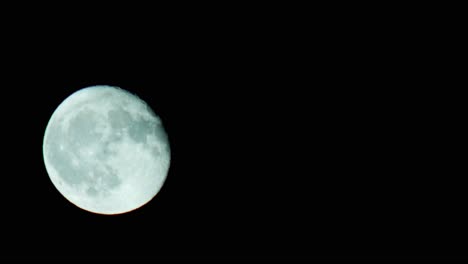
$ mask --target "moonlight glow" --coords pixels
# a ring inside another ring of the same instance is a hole
[[[64,197],[72,203],[85,210],[102,214],[116,214],[123,213],[136,209],[150,201],[159,191],[165,181],[170,163],[170,148],[166,133],[159,117],[138,97],[122,89],[109,86],[94,86],[77,91],[64,100],[54,112],[46,128],[43,145],[43,152],[46,169],[53,184]]]

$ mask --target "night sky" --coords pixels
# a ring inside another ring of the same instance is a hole
[[[3,139],[2,228],[0,258],[209,259],[316,259],[377,258],[462,258],[466,253],[466,219],[463,215],[463,174],[456,169],[461,160],[453,150],[459,104],[454,97],[440,95],[436,78],[430,80],[424,65],[418,65],[425,54],[417,44],[412,45],[422,54],[417,55],[395,41],[390,44],[385,40],[389,33],[376,36],[394,25],[377,25],[364,19],[356,24],[324,17],[294,16],[286,21],[278,14],[263,18],[252,13],[228,19],[221,13],[212,17],[196,16],[184,19],[176,12],[166,18],[136,11],[127,16],[117,13],[69,18],[32,20],[28,26],[5,26],[1,62]],[[118,86],[140,96],[159,115],[168,133],[172,154],[168,177],[159,194],[142,208],[123,215],[106,216],[89,213],[68,202],[55,188],[48,177],[42,157],[42,140],[48,120],[58,105],[74,91],[93,85]],[[68,22],[62,27],[55,25],[62,19]]]

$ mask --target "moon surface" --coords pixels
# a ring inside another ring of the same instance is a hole
[[[43,152],[45,167],[52,182],[59,192],[69,201],[78,207],[91,212],[101,214],[117,214],[129,212],[146,204],[159,192],[167,176],[170,164],[170,147],[167,134],[160,119],[144,101],[127,91],[117,87],[107,86],[93,86],[76,91],[64,100],[53,113],[45,131],[43,146]]]

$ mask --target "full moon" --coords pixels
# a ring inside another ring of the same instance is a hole
[[[93,86],[76,91],[65,99],[57,108],[52,115],[46,127],[43,143],[43,155],[45,166],[51,181],[58,191],[69,201],[81,209],[95,213],[108,215],[125,213],[141,207],[153,199],[160,190],[166,179],[170,164],[170,147],[167,134],[160,119],[146,103],[137,96],[121,88],[109,86]]]

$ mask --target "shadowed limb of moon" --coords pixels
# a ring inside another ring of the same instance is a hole
[[[170,164],[170,148],[168,138],[160,119],[147,104],[135,95],[117,87],[105,86],[92,86],[75,92],[63,101],[54,112],[46,128],[43,144],[43,154],[46,169],[52,182],[57,189],[68,201],[85,210],[101,214],[118,214],[131,211],[142,206],[151,200],[160,190],[167,176]]]

